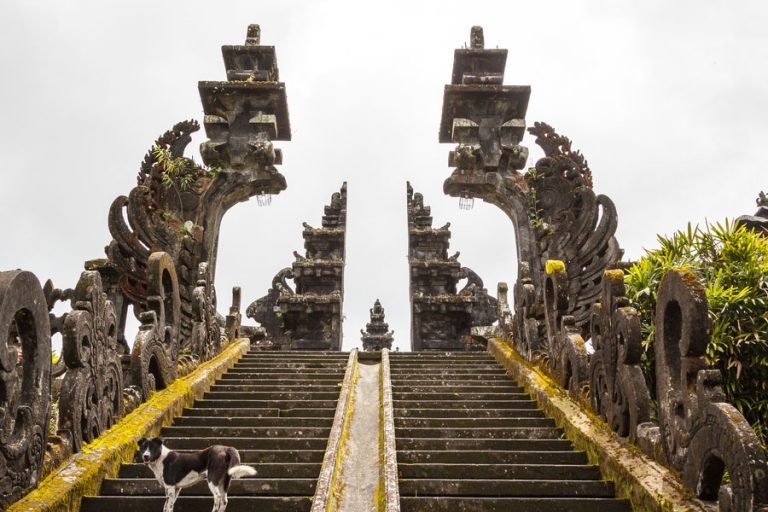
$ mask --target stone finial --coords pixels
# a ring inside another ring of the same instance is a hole
[[[245,43],[247,45],[260,45],[260,36],[261,32],[260,25],[256,24],[252,24],[248,26],[247,35]]]
[[[471,28],[470,41],[470,48],[475,49],[484,49],[484,39],[483,28],[480,26],[474,26]]]
[[[756,203],[758,207],[768,207],[768,197],[765,192],[761,191],[758,196]]]
[[[379,351],[384,348],[391,349],[394,331],[389,331],[389,326],[385,321],[385,314],[378,297],[375,302],[374,307],[370,309],[370,322],[366,324],[366,329],[361,331],[361,339],[363,343],[363,347],[365,351]]]

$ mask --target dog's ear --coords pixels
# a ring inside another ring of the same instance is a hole
[[[163,438],[158,436],[158,437],[154,438],[161,444],[164,444],[164,440]]]
[[[141,447],[143,444],[147,442],[147,439],[143,437],[137,440],[137,444]]]

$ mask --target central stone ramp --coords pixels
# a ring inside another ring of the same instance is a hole
[[[209,391],[170,426],[163,429],[161,435],[172,450],[198,450],[217,443],[233,446],[239,450],[243,462],[257,469],[257,476],[233,481],[229,491],[228,512],[248,511],[275,512],[308,512],[323,459],[349,355],[338,352],[252,352],[243,356],[238,363],[218,380]],[[117,479],[108,479],[103,482],[100,496],[83,498],[81,512],[159,512],[163,509],[164,491],[147,467],[139,463],[122,465]],[[175,506],[176,512],[210,512],[214,500],[205,482],[183,490]]]
[[[631,512],[628,501],[615,498],[614,483],[601,480],[599,468],[588,464],[585,453],[576,451],[553,421],[545,416],[528,394],[514,382],[489,354],[480,352],[431,352],[390,353],[390,366],[394,408],[401,512],[504,512],[518,510],[528,512]]]

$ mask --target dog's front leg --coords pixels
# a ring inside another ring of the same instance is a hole
[[[164,507],[163,512],[173,512],[175,502],[178,497],[180,490],[179,488],[171,486],[166,487],[166,501]]]

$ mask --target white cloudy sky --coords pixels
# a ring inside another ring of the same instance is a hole
[[[619,210],[618,238],[631,259],[654,245],[656,233],[667,233],[688,223],[753,213],[757,191],[767,188],[766,116],[768,112],[768,3],[763,1],[457,2],[327,2],[71,1],[4,0],[0,5],[0,174],[0,269],[25,268],[64,287],[75,284],[84,260],[103,256],[103,248],[110,240],[105,216],[112,199],[131,190],[142,156],[156,137],[179,120],[202,116],[196,81],[226,79],[219,46],[242,43],[248,23],[261,23],[263,44],[276,45],[281,77],[287,86],[293,141],[281,143],[288,188],[268,209],[247,202],[232,209],[223,222],[216,282],[222,309],[228,305],[228,289],[242,285],[245,304],[265,293],[275,272],[291,263],[293,249],[302,249],[301,221],[318,226],[323,205],[345,179],[349,184],[344,348],[356,347],[371,304],[380,297],[400,348],[408,347],[409,320],[405,182],[409,179],[431,205],[436,224],[452,221],[452,248],[495,289],[498,280],[515,281],[515,243],[511,224],[497,208],[477,202],[472,212],[459,212],[456,200],[441,194],[450,147],[437,142],[443,86],[450,78],[453,50],[467,42],[471,24],[484,25],[486,46],[510,49],[505,83],[532,85],[527,121],[545,120],[570,137],[589,159],[597,191],[611,196]],[[541,153],[532,147],[530,165]]]

